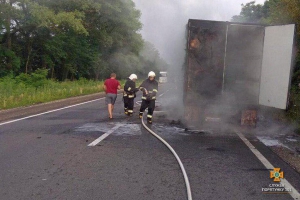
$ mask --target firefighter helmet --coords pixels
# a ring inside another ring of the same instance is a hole
[[[129,77],[130,80],[137,79],[137,75],[135,74],[131,74]]]
[[[151,71],[148,73],[148,77],[155,77],[155,73],[152,71]]]

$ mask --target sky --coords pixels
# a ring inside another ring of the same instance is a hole
[[[241,9],[241,5],[249,2],[253,0],[132,0],[136,3],[136,8],[140,10],[142,14],[141,19],[143,26],[142,30],[140,31],[144,39],[152,43],[158,50],[163,58],[171,65],[182,65],[184,60],[185,36],[185,27],[189,19],[198,19],[224,21],[230,21],[231,17],[240,13]],[[264,0],[256,0],[256,3],[263,4]]]

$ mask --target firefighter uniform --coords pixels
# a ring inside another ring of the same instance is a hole
[[[140,109],[140,113],[139,115],[141,119],[146,108],[148,108],[147,121],[147,122],[151,124],[152,122],[153,114],[155,107],[155,105],[156,95],[158,91],[158,83],[155,79],[151,80],[149,75],[153,76],[151,77],[155,77],[155,76],[154,72],[150,72],[148,76],[149,78],[144,81],[140,86],[140,90],[143,92],[141,108]]]
[[[124,110],[125,114],[131,116],[133,113],[134,101],[135,96],[136,98],[136,93],[139,89],[136,88],[136,84],[134,80],[135,79],[137,79],[137,76],[134,74],[132,74],[128,79],[125,84],[124,89],[123,97],[124,103]]]

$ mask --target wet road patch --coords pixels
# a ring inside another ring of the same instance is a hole
[[[118,125],[118,128],[112,133],[111,134],[115,136],[126,136],[141,135],[141,126],[138,124],[118,123],[87,123],[89,124],[85,124],[82,126],[75,128],[75,133],[85,133],[83,134],[93,133],[93,134],[97,133],[101,134],[106,133],[110,131],[117,125]]]

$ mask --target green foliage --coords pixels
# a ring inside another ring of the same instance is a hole
[[[31,85],[32,81],[31,83],[31,76],[28,74],[22,73],[16,77],[15,78],[15,82],[19,84],[21,84],[25,86],[26,85]]]
[[[67,12],[66,11],[62,11],[55,13],[55,11],[41,4],[33,2],[29,2],[28,4],[30,16],[31,16],[31,23],[37,26],[38,27],[45,27],[54,30],[64,31],[69,29],[70,28],[75,32],[79,34],[83,34],[87,35],[88,33],[86,29],[85,29],[83,25],[84,13],[82,13],[76,10]]]
[[[11,73],[17,73],[20,68],[20,61],[19,57],[17,57],[13,51],[6,48],[4,48],[0,46],[0,77],[5,76]]]
[[[15,82],[19,84],[21,84],[25,86],[38,88],[43,86],[48,82],[47,77],[48,74],[48,70],[42,69],[38,69],[33,73],[29,75],[29,74],[22,73],[16,77],[15,78]]]
[[[266,18],[268,14],[268,10],[264,5],[258,4],[256,6],[255,1],[251,1],[251,2],[244,4],[241,5],[242,7],[240,14],[240,15],[233,16],[232,19],[233,22],[241,22],[256,23],[260,23]]]
[[[231,21],[236,22],[258,23],[267,24],[271,24],[275,21],[271,18],[271,14],[272,16],[274,12],[274,7],[277,7],[282,0],[267,0],[262,4],[256,4],[254,0],[250,2],[245,4],[241,4],[242,8],[240,14],[232,17]],[[278,17],[282,18],[282,16],[278,15]]]
[[[252,22],[263,23],[271,25],[292,24],[296,24],[299,28],[300,22],[300,0],[268,0],[262,5],[255,5],[254,1],[248,3],[244,5],[242,4],[241,14],[237,16],[233,16],[232,21],[239,22]],[[295,64],[296,64],[294,72],[295,72],[292,80],[293,84],[297,85],[300,81],[299,71],[300,69],[300,55],[299,50],[296,56],[296,60]],[[296,38],[297,42],[296,43],[298,49],[300,48],[300,29],[296,29],[297,33]]]
[[[44,80],[45,74],[45,70],[40,70],[36,73],[31,75],[26,74],[22,74],[15,78],[10,77],[12,76],[7,76],[0,79],[0,110],[5,109],[17,107],[24,106],[56,100],[76,96],[90,94],[104,91],[102,90],[103,82],[101,81],[93,81],[85,79],[80,79],[77,81],[70,81],[60,82],[49,80]],[[46,81],[46,84],[40,85],[37,88],[34,81],[34,80],[38,79],[40,81]]]
[[[0,78],[11,73],[16,75],[23,73],[33,75],[37,69],[42,68],[48,70],[48,78],[63,80],[69,79],[73,80],[81,78],[96,79],[103,79],[107,77],[110,72],[115,71],[122,77],[126,77],[129,73],[135,73],[146,74],[150,67],[158,68],[161,62],[154,61],[145,58],[145,56],[139,56],[144,46],[144,42],[139,32],[142,26],[139,20],[141,15],[140,11],[136,9],[132,0],[68,0],[60,1],[38,0],[15,0],[13,1],[0,1],[0,26],[2,30],[0,34]],[[150,49],[150,54],[157,53],[155,49]],[[152,66],[147,65],[152,62]],[[37,83],[37,87],[42,84]]]
[[[297,125],[299,129],[300,127],[300,91],[299,86],[293,85],[290,91],[290,101],[289,108],[286,114],[287,117],[291,122],[295,122],[296,126]]]
[[[65,0],[61,1],[43,0],[15,0],[11,1],[0,1],[0,109],[9,108],[43,102],[102,91],[102,82],[96,81],[106,79],[111,72],[116,72],[119,79],[126,78],[132,73],[136,73],[140,77],[145,77],[150,70],[157,72],[165,69],[169,66],[160,56],[157,50],[149,43],[145,43],[139,31],[142,26],[140,20],[141,12],[136,9],[132,0]],[[72,81],[57,82],[70,79]]]

